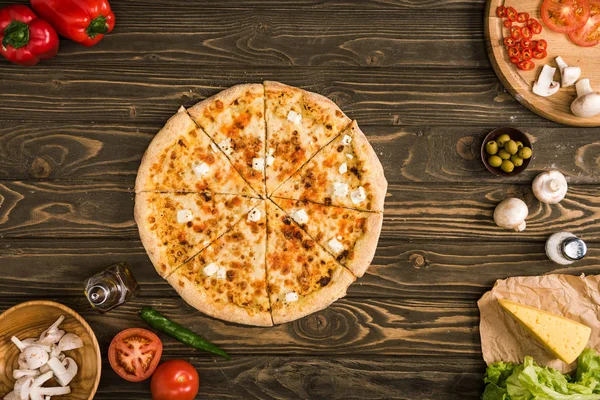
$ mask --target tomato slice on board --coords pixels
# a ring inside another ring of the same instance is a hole
[[[544,0],[541,9],[542,20],[547,26],[551,30],[562,33],[567,33],[575,31],[583,27],[589,18],[590,12],[589,0]]]
[[[547,53],[545,50],[541,51],[537,50],[538,49],[533,49],[532,52],[533,58],[538,59],[544,59],[547,57]]]
[[[533,56],[532,50],[528,48],[526,48],[521,51],[521,58],[526,61],[531,60]]]
[[[507,10],[505,6],[498,6],[496,10],[496,15],[501,18],[507,17],[506,16],[506,14]]]
[[[518,17],[518,13],[515,8],[511,7],[508,7],[506,10],[506,16],[509,20],[514,22],[516,21]]]
[[[109,351],[108,356],[110,364],[114,371],[123,379],[133,382],[138,382],[148,379],[153,373],[157,367],[162,354],[163,345],[157,335],[145,329],[139,328],[131,328],[122,331],[114,337],[109,347]]]
[[[517,20],[517,22],[522,23],[523,23],[527,22],[529,18],[529,14],[525,12],[523,13],[518,13]]]
[[[517,41],[511,37],[506,37],[503,42],[506,47],[514,47],[517,43]]]
[[[519,41],[522,37],[522,35],[521,28],[517,26],[514,26],[510,28],[510,31],[511,37],[517,41]]]
[[[590,0],[590,17],[584,26],[578,30],[570,33],[569,34],[570,39],[576,44],[583,47],[589,47],[594,46],[600,43],[600,0]]]
[[[517,64],[517,68],[521,70],[527,71],[532,70],[534,69],[535,65],[532,61],[530,61],[526,60],[528,61],[522,61]]]

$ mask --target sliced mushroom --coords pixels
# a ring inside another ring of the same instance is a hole
[[[19,340],[16,336],[12,336],[11,339],[11,340],[17,347],[22,353],[28,346],[28,345]]]
[[[15,379],[19,379],[23,377],[35,377],[39,375],[38,371],[29,369],[15,369],[17,370],[13,370],[13,378]]]
[[[23,370],[27,370],[28,368],[27,362],[25,358],[25,355],[21,352],[18,357],[18,363],[19,369]]]
[[[48,361],[48,365],[51,369],[57,382],[62,386],[67,386],[75,376],[78,370],[78,368],[74,360],[70,358],[66,358],[62,363],[58,358],[52,358]]]
[[[30,392],[31,387],[34,381],[34,377],[25,376],[18,379],[15,383],[14,387],[14,391],[18,396],[22,400],[28,400]]]
[[[3,400],[20,400],[18,396],[15,392],[16,391],[11,391],[11,392],[4,396]]]
[[[554,73],[556,72],[556,68],[551,67],[548,65],[544,65],[540,74],[538,78],[534,84],[532,90],[534,94],[544,97],[547,97],[557,93],[560,88],[560,84],[553,80]]]
[[[559,56],[555,60],[561,74],[561,87],[569,87],[576,83],[579,78],[581,74],[581,68],[576,66],[571,66],[567,65],[565,61]]]
[[[586,118],[600,114],[600,93],[594,92],[591,87],[589,79],[582,79],[576,84],[576,88],[578,97],[571,103],[571,110],[573,114],[579,117]]]
[[[64,321],[65,317],[61,315],[55,322],[40,335],[39,342],[43,343],[48,345],[58,343],[65,333],[64,331],[59,329],[59,325]]]
[[[42,365],[46,364],[49,358],[48,352],[46,352],[44,348],[34,345],[26,348],[23,352],[26,361],[29,368],[33,370],[40,368]]]
[[[67,351],[77,349],[83,347],[83,342],[81,338],[75,334],[71,333],[66,333],[58,343],[58,348],[62,351]]]
[[[48,397],[53,396],[59,396],[69,394],[71,393],[71,390],[69,386],[65,386],[67,387],[42,387],[36,390],[40,395],[44,395]]]

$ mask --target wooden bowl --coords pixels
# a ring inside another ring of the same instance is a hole
[[[481,159],[486,168],[492,173],[497,176],[506,177],[512,177],[524,171],[533,159],[535,156],[535,152],[531,143],[526,134],[518,129],[507,127],[500,127],[490,132],[485,138],[482,143],[481,150]],[[512,140],[521,141],[525,147],[531,148],[532,152],[532,156],[528,159],[523,160],[523,164],[519,167],[515,167],[513,171],[509,173],[502,171],[499,167],[495,168],[489,165],[488,160],[489,155],[485,152],[485,145],[490,141],[494,141],[503,134],[508,134]]]
[[[77,334],[84,341],[84,347],[64,353],[75,360],[79,368],[79,372],[70,384],[71,394],[64,396],[59,396],[55,398],[78,400],[92,400],[99,384],[101,373],[101,354],[97,339],[92,329],[80,315],[68,307],[52,301],[29,301],[17,305],[9,309],[0,315],[0,398],[12,391],[15,380],[12,375],[14,369],[18,369],[18,361],[19,349],[10,341],[13,335],[21,339],[38,336],[62,315],[66,318],[59,327],[66,332]],[[58,385],[53,379],[43,386],[56,386]]]

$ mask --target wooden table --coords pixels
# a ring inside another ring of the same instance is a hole
[[[152,305],[226,349],[234,357],[229,363],[192,350],[164,336],[164,359],[190,359],[201,374],[201,398],[404,399],[478,399],[483,386],[476,300],[499,278],[524,274],[600,272],[600,129],[576,129],[549,122],[524,109],[503,89],[488,63],[483,36],[484,0],[300,0],[292,2],[254,1],[112,0],[118,23],[114,32],[96,47],[86,48],[63,40],[59,57],[33,68],[20,68],[0,59],[0,311],[28,299],[54,299],[74,308],[88,320],[96,332],[104,354],[112,337],[123,328],[145,325],[135,313],[143,305]],[[156,274],[141,245],[133,218],[133,184],[142,154],[156,132],[180,105],[188,106],[233,84],[273,79],[327,95],[362,126],[380,157],[390,183],[383,231],[375,260],[368,273],[348,290],[348,296],[327,309],[298,321],[268,329],[240,326],[211,319],[192,309]],[[485,170],[477,156],[483,135],[502,124],[522,128],[535,140],[535,159],[526,172],[512,179],[498,179]],[[141,297],[103,316],[90,309],[83,295],[83,279],[119,260],[130,263],[142,287]],[[590,256],[572,268],[558,268],[543,255],[546,236],[566,229],[587,240]],[[538,172],[553,167],[566,174],[571,184],[567,198],[558,206],[543,206],[531,195],[530,182]],[[527,231],[517,234],[494,227],[491,214],[498,201],[514,195],[524,198],[530,207]],[[120,380],[105,361],[98,399],[149,399],[149,382],[134,384]],[[0,7],[13,1],[0,0]]]

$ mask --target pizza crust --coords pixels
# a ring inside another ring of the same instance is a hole
[[[254,92],[257,94],[263,94],[264,90],[263,85],[259,84],[239,84],[231,87],[199,102],[187,110],[187,112],[193,120],[199,120],[203,118],[204,111],[213,103],[218,100],[228,104],[234,99],[239,97],[247,91]]]
[[[184,300],[193,307],[202,312],[212,317],[223,320],[240,324],[260,326],[266,327],[274,325],[269,312],[259,312],[252,316],[244,309],[231,303],[218,305],[209,298],[204,291],[200,291],[196,289],[193,283],[186,279],[182,278],[176,274],[171,274],[167,280]]]
[[[295,302],[286,304],[284,307],[273,308],[272,315],[274,324],[281,324],[286,322],[290,322],[326,308],[335,301],[346,296],[347,288],[357,279],[346,268],[341,266],[334,271],[331,279],[332,283],[324,288],[313,292]]]
[[[376,252],[379,239],[382,227],[383,219],[383,214],[379,213],[374,213],[366,219],[366,227],[364,233],[359,240],[358,239],[353,250],[356,255],[354,259],[347,262],[345,266],[357,277],[362,277],[370,266]]]
[[[148,205],[147,198],[152,194],[143,192],[135,194],[134,218],[137,224],[141,242],[145,249],[151,261],[159,275],[164,278],[171,272],[168,265],[168,261],[164,255],[160,250],[160,242],[158,237],[152,233],[148,225],[148,219],[153,211]]]

